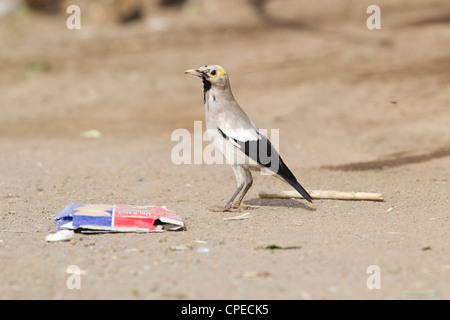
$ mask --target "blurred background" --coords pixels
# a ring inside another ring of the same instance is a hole
[[[441,148],[450,141],[449,125],[450,39],[450,4],[446,1],[380,1],[376,4],[381,8],[381,30],[369,30],[365,24],[370,15],[365,11],[372,2],[352,0],[319,2],[280,0],[122,0],[74,1],[52,0],[0,0],[0,7],[0,109],[0,134],[2,138],[78,139],[83,132],[94,129],[107,137],[130,139],[160,137],[167,142],[172,131],[180,127],[192,130],[194,120],[204,119],[200,80],[183,75],[184,70],[207,64],[220,64],[229,72],[234,94],[242,106],[262,128],[283,128],[281,148],[292,145],[309,150],[311,161],[322,160],[327,165],[330,154],[337,163],[353,160],[369,160],[384,154]],[[65,12],[70,4],[77,4],[81,10],[80,29],[68,30],[66,23],[72,13]]]

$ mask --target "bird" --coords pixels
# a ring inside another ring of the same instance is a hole
[[[213,211],[230,211],[240,208],[243,199],[253,184],[253,179],[251,171],[258,170],[271,174],[291,185],[303,198],[312,203],[312,199],[310,195],[303,187],[282,159],[267,137],[261,133],[259,128],[238,104],[232,93],[228,74],[223,67],[216,65],[207,65],[194,69],[185,70],[185,74],[197,76],[201,78],[203,85],[203,102],[205,106],[205,120],[207,132],[215,148],[225,157],[226,163],[230,165],[235,175],[237,187],[231,198],[223,208]]]

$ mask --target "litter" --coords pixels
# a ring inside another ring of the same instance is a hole
[[[74,232],[73,230],[63,229],[65,230],[61,230],[55,233],[52,233],[48,235],[47,234],[46,241],[50,242],[63,241],[68,241],[74,238]]]
[[[165,230],[179,230],[184,228],[184,224],[181,217],[176,213],[168,210],[164,207],[150,206],[115,205],[101,204],[92,204],[72,203],[64,208],[61,212],[56,215],[55,220],[58,225],[55,230],[70,230],[87,233],[91,232],[161,232]],[[68,240],[69,234],[62,234],[58,232],[47,236],[47,241],[57,241]]]
[[[81,133],[81,137],[87,139],[97,139],[101,137],[102,135],[100,131],[96,129],[90,129],[92,130],[88,130]]]

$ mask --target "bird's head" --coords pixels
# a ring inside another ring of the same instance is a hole
[[[223,67],[216,65],[206,65],[196,69],[190,69],[185,71],[185,75],[186,74],[194,75],[202,78],[204,86],[208,87],[206,91],[208,91],[211,86],[215,86],[222,87],[228,85],[228,76],[226,72]]]

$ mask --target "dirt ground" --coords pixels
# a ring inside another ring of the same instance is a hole
[[[305,1],[275,0],[258,11],[247,2],[191,1],[179,8],[153,9],[140,20],[124,24],[91,22],[82,11],[81,30],[67,30],[65,10],[58,14],[37,13],[24,10],[0,18],[0,299],[450,299],[450,7],[447,1],[375,1],[381,8],[381,30],[368,30],[366,9],[373,1],[320,1],[320,5]],[[179,127],[193,131],[195,121],[204,117],[200,79],[185,75],[183,70],[216,63],[228,70],[235,98],[261,128],[280,129],[280,154],[306,189],[377,192],[384,194],[385,202],[317,200],[310,204],[302,200],[260,199],[258,192],[290,190],[289,185],[271,177],[254,174],[255,183],[245,199],[249,213],[244,220],[222,220],[242,213],[212,213],[206,208],[225,204],[236,188],[233,173],[227,165],[176,165],[171,162],[172,132]],[[53,217],[71,202],[165,206],[182,216],[187,230],[145,234],[77,234],[72,242],[46,243],[45,238],[56,226]],[[82,270],[80,289],[68,289],[66,268],[74,264]],[[369,266],[378,266],[381,289],[368,289]],[[103,134],[97,139],[85,139],[80,134],[94,128]],[[295,248],[287,250],[261,248],[272,245]]]

